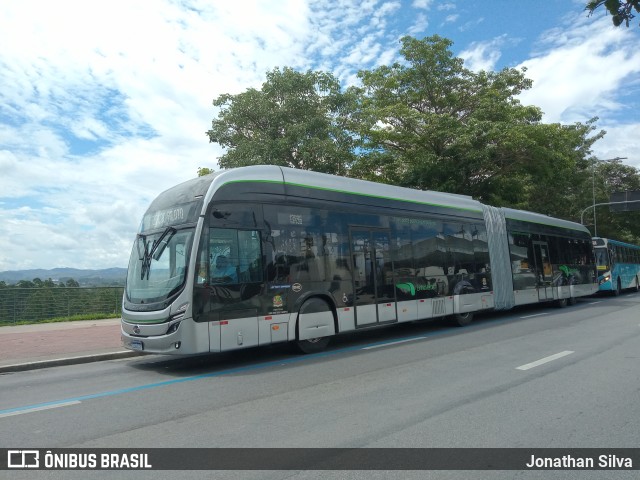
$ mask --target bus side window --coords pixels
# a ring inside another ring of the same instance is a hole
[[[239,280],[241,283],[248,282],[258,282],[262,281],[262,260],[260,234],[258,231],[238,231],[238,262]]]

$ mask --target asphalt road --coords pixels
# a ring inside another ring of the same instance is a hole
[[[580,300],[576,306],[561,309],[539,306],[483,316],[468,328],[453,328],[443,323],[416,323],[340,337],[322,355],[296,356],[283,346],[248,350],[229,354],[184,358],[148,356],[0,375],[0,448],[293,447],[400,447],[638,448],[640,444],[640,294],[627,294],[617,298],[606,297]],[[98,472],[9,472],[11,478],[146,478],[312,478],[638,478],[636,472],[571,471],[397,472],[328,472],[306,471],[262,472],[193,472]]]

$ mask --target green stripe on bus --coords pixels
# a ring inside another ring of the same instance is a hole
[[[236,183],[262,183],[283,184],[291,186],[306,188],[325,191],[365,197],[376,198],[384,200],[389,200],[415,204],[431,206],[478,213],[482,213],[482,209],[477,209],[438,204],[436,203],[422,202],[417,200],[403,199],[398,198],[381,196],[377,195],[330,188],[287,182],[276,181],[272,180],[233,180],[225,183],[224,185]],[[399,189],[404,187],[395,187]]]
[[[553,224],[540,221],[530,220],[525,220],[518,218],[510,217],[505,215],[505,218],[511,220],[520,222],[529,223],[548,226],[556,228],[563,228],[577,231],[587,233],[582,229],[577,226],[576,227],[570,226]],[[527,234],[531,232],[518,232],[521,233]],[[571,223],[573,223],[565,219],[564,221]],[[519,233],[514,230],[513,233]],[[529,213],[534,213],[533,211]]]

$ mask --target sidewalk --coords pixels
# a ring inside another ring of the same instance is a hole
[[[7,326],[0,327],[0,373],[21,371],[54,366],[91,362],[139,355],[139,353],[123,349],[120,338],[120,318],[113,319]]]

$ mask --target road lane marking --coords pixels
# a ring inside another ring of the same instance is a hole
[[[73,405],[80,404],[81,402],[77,400],[70,400],[72,401],[60,402],[55,402],[53,403],[40,405],[32,407],[18,408],[10,410],[6,410],[0,413],[0,418],[12,416],[39,411],[47,410],[61,407]]]
[[[591,302],[587,305],[595,305],[600,303],[603,301],[597,301],[593,302]]]
[[[420,336],[422,337],[417,337],[405,339],[397,341],[378,344],[362,348],[362,350],[368,350],[385,347],[404,343],[429,338],[426,336]]]
[[[291,358],[283,361],[282,359],[241,367],[235,367],[205,374],[186,377],[114,390],[100,392],[52,402],[28,405],[4,410],[0,410],[0,419],[14,412],[27,413],[48,405],[72,404],[95,399],[121,395],[135,392],[181,384],[188,382],[197,381],[261,370],[269,368],[286,366],[324,358],[362,351],[362,345],[354,345],[354,346]],[[427,337],[432,338],[461,332],[460,327],[452,327],[430,333]],[[506,324],[512,322],[513,318],[498,318],[490,320],[483,321],[483,326]],[[132,357],[127,360],[135,360],[141,357]]]
[[[547,315],[550,313],[542,312],[544,313],[540,313],[524,316],[519,317],[522,319],[524,319],[531,318],[539,316]]]
[[[533,362],[516,367],[516,369],[525,371],[552,361],[566,356],[575,353],[574,351],[565,351],[549,356]]]

